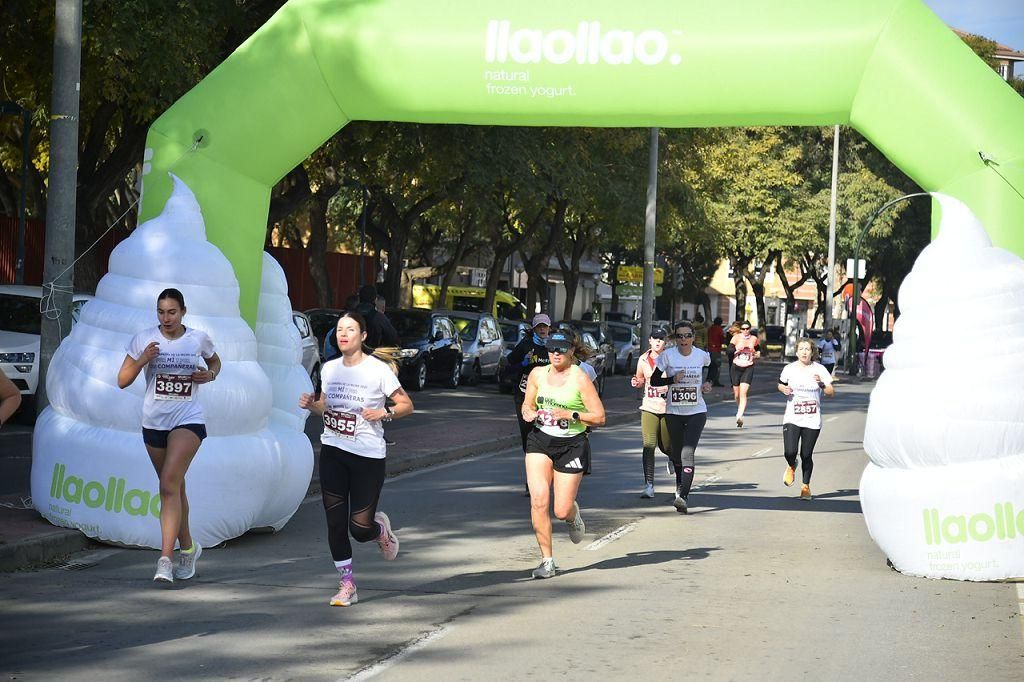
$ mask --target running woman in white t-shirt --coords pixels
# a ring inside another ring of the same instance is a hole
[[[221,369],[221,362],[208,335],[204,332],[183,326],[182,321],[186,309],[181,291],[169,287],[159,294],[157,302],[158,325],[138,333],[128,343],[126,356],[118,373],[118,386],[123,389],[133,384],[144,369],[146,385],[142,419],[143,439],[151,461],[159,477],[160,497],[161,552],[154,580],[167,582],[193,577],[202,549],[190,534],[185,475],[206,434],[204,414],[197,397],[198,386],[216,379]],[[178,562],[173,564],[175,540],[179,545]]]
[[[816,348],[812,340],[801,337],[796,346],[797,361],[784,366],[779,379],[778,390],[788,397],[783,423],[784,454],[788,465],[782,482],[789,487],[794,481],[798,450],[801,459],[802,477],[801,499],[811,500],[810,484],[813,467],[812,455],[821,427],[821,395],[834,396],[831,374],[820,364],[814,361]]]
[[[631,386],[644,390],[640,407],[642,439],[642,465],[645,485],[641,494],[641,498],[654,498],[655,448],[660,445],[663,452],[668,448],[670,440],[665,416],[667,387],[652,386],[649,381],[655,370],[657,359],[665,349],[667,333],[663,328],[655,328],[650,332],[649,349],[639,357],[635,374],[631,379]]]
[[[349,536],[361,543],[376,541],[385,560],[395,560],[400,544],[392,530],[388,516],[377,508],[386,472],[385,458],[386,452],[382,422],[406,416],[413,412],[413,404],[397,379],[392,352],[398,349],[377,348],[371,355],[364,343],[367,336],[365,319],[358,312],[347,311],[337,320],[336,335],[340,356],[324,364],[321,373],[322,395],[317,401],[311,393],[299,397],[299,406],[323,417],[319,471],[322,500],[326,515],[330,551],[340,578],[339,589],[329,602],[331,606],[348,606],[358,601],[352,566],[352,547]],[[386,398],[393,400],[393,407],[386,405]]]
[[[666,418],[670,442],[670,455],[676,476],[676,492],[673,504],[677,511],[683,514],[688,513],[688,498],[695,472],[695,451],[707,419],[707,408],[702,395],[711,390],[708,373],[711,362],[710,356],[706,351],[694,347],[694,329],[690,322],[684,321],[675,324],[676,347],[667,350],[658,357],[655,370],[648,381],[652,386],[667,386],[666,403]]]

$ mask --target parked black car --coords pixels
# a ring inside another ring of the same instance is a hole
[[[461,339],[452,320],[444,314],[423,309],[403,309],[388,312],[388,316],[398,333],[402,345],[399,379],[412,390],[418,391],[423,389],[429,379],[440,379],[446,387],[455,388],[460,384],[463,359]]]

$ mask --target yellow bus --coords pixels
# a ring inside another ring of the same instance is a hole
[[[419,308],[481,312],[487,290],[481,287],[463,286],[448,286],[446,301],[439,302],[440,286],[429,284],[414,284],[413,289],[413,306]],[[512,294],[500,290],[496,292],[492,312],[495,318],[518,321],[527,319],[526,307]]]

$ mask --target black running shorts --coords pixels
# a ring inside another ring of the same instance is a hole
[[[730,366],[730,377],[732,386],[738,386],[743,383],[752,384],[754,369],[753,365],[741,368],[732,363]]]
[[[143,428],[143,438],[145,444],[158,449],[166,449],[168,444],[168,437],[172,430],[183,429],[193,432],[202,442],[207,436],[206,427],[202,424],[184,424],[178,426],[171,430],[158,430]]]
[[[552,460],[554,470],[562,473],[579,474],[590,473],[590,449],[588,436],[586,432],[566,438],[554,437],[536,428],[528,434],[526,452],[545,454]]]

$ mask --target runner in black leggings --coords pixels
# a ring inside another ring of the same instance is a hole
[[[339,590],[328,603],[333,606],[348,606],[358,601],[352,566],[352,549],[349,536],[361,543],[375,540],[385,560],[394,560],[398,554],[399,540],[392,531],[389,517],[377,509],[386,471],[386,449],[381,422],[412,414],[412,402],[399,383],[392,363],[380,359],[391,360],[394,349],[378,348],[372,356],[362,348],[366,338],[365,321],[359,313],[347,311],[339,318],[336,334],[341,356],[324,364],[322,371],[322,397],[315,401],[312,394],[300,395],[299,406],[323,416],[324,428],[319,467],[321,493],[327,521],[330,551],[340,578]],[[389,396],[395,407],[386,406],[385,401]]]
[[[676,492],[673,504],[679,512],[685,514],[688,510],[688,497],[694,476],[695,466],[695,451],[706,421],[707,408],[702,394],[711,390],[711,384],[706,380],[711,361],[710,356],[706,351],[694,347],[694,331],[690,322],[678,322],[675,327],[676,347],[666,351],[657,358],[655,370],[648,382],[653,386],[668,386],[665,417],[669,434],[671,458],[676,476]]]
[[[797,360],[784,367],[779,378],[778,390],[788,397],[783,423],[784,454],[788,465],[783,478],[784,485],[789,486],[794,482],[798,451],[801,459],[802,476],[801,499],[811,500],[810,483],[813,470],[812,454],[821,428],[821,394],[831,397],[835,394],[831,375],[822,365],[814,361],[817,348],[809,338],[800,338],[796,345]]]

